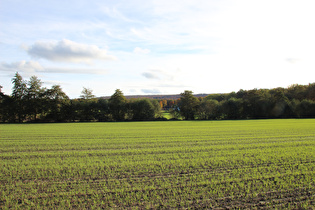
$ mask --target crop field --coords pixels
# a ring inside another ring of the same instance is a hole
[[[183,121],[147,122],[36,124],[0,124],[0,209],[50,209],[54,208],[65,209],[87,209],[154,209],[241,208],[313,209],[315,204],[315,119],[290,120],[253,120],[231,121]]]

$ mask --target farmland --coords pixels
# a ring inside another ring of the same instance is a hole
[[[99,123],[19,124],[0,124],[0,208],[30,209],[45,208],[122,208],[152,208],[156,209],[189,208],[299,208],[310,209],[315,206],[315,119],[280,120],[206,121],[131,122]]]

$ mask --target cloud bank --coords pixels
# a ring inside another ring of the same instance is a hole
[[[26,48],[27,53],[31,56],[37,58],[43,58],[52,61],[64,62],[85,63],[90,63],[94,60],[116,60],[116,56],[108,55],[106,50],[100,48],[94,45],[82,44],[65,39],[62,40],[57,42],[48,42],[40,41],[36,42],[31,46]]]

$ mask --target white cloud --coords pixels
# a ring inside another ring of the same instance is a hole
[[[154,79],[161,80],[166,81],[164,80],[171,81],[175,78],[174,77],[173,75],[166,72],[162,70],[156,69],[152,69],[146,72],[143,72],[142,75],[143,76],[148,79]]]
[[[146,94],[159,94],[162,92],[158,89],[141,89],[142,92]]]
[[[107,70],[100,68],[78,68],[74,66],[70,67],[45,67],[43,66],[39,63],[35,61],[18,61],[20,62],[15,62],[11,63],[1,62],[0,65],[0,71],[11,72],[22,72],[28,74],[28,75],[38,73],[62,73],[81,74],[103,74],[107,72]]]
[[[141,74],[143,75],[141,76],[143,76],[148,79],[158,79],[159,81],[160,77],[155,74],[151,72],[145,72]]]
[[[107,70],[103,69],[85,68],[67,67],[50,67],[45,69],[45,72],[50,73],[60,73],[77,74],[103,74],[107,73]]]
[[[82,63],[90,63],[94,60],[116,60],[116,56],[108,55],[106,50],[93,45],[82,44],[65,39],[58,42],[37,41],[31,46],[26,49],[29,55],[38,58],[42,58],[53,61],[69,62]]]
[[[137,54],[146,54],[150,53],[150,50],[148,49],[143,49],[139,47],[136,47],[133,52]]]
[[[2,62],[0,64],[0,71],[17,72],[17,71],[20,72],[31,73],[40,72],[44,71],[44,69],[38,62],[32,61],[26,61],[22,60],[24,61],[10,63]]]

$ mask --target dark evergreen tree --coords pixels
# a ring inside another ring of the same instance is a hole
[[[40,79],[35,76],[32,76],[28,82],[26,101],[26,106],[27,114],[30,116],[32,116],[34,121],[38,120],[37,119],[37,115],[42,113],[43,111],[43,102],[45,89],[43,88],[42,87],[42,83]]]
[[[12,92],[12,99],[14,100],[13,107],[13,111],[19,123],[23,122],[25,120],[26,112],[26,105],[27,89],[27,85],[25,81],[23,79],[21,75],[17,72],[16,73],[13,79],[12,80],[13,87]]]

